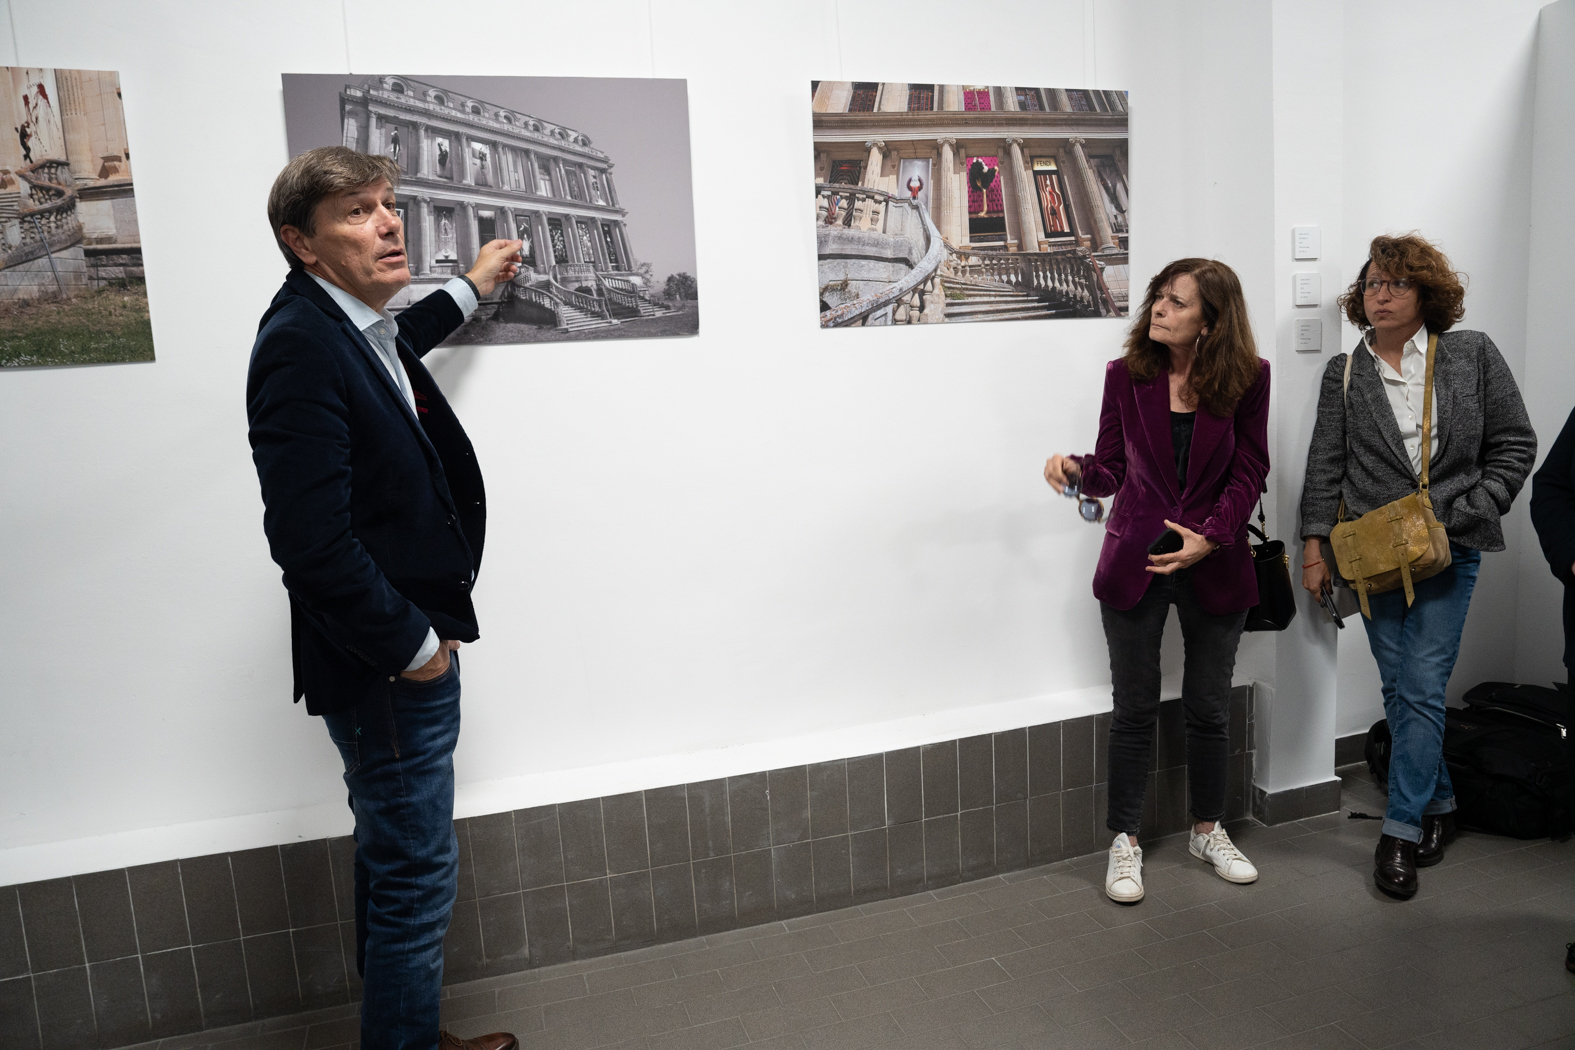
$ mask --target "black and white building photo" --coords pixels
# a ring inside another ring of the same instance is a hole
[[[398,196],[410,261],[412,284],[389,306],[398,311],[469,268],[480,246],[498,237],[522,240],[522,274],[488,298],[482,309],[450,342],[496,343],[692,334],[698,329],[685,81],[663,80],[499,77],[422,79],[394,74],[359,77],[284,75],[291,154],[330,143],[389,157],[401,167]],[[581,114],[571,121],[535,115],[560,112],[559,95]],[[657,150],[641,149],[654,128],[660,132]]]

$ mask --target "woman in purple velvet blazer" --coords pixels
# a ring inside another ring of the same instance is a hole
[[[1098,438],[1093,455],[1050,457],[1044,477],[1059,493],[1076,483],[1084,496],[1116,496],[1094,579],[1111,658],[1114,709],[1109,738],[1108,828],[1116,833],[1107,869],[1106,892],[1115,901],[1134,904],[1143,897],[1141,854],[1137,841],[1160,698],[1160,647],[1170,605],[1176,605],[1186,646],[1183,692],[1190,805],[1195,822],[1189,851],[1233,884],[1254,882],[1258,872],[1231,842],[1221,822],[1225,812],[1230,682],[1246,611],[1259,602],[1246,526],[1269,469],[1266,427],[1269,399],[1269,365],[1258,357],[1239,280],[1230,267],[1215,261],[1189,257],[1169,264],[1152,281],[1126,341],[1124,356],[1108,364]],[[1169,530],[1180,541],[1173,553],[1149,554],[1149,546]]]

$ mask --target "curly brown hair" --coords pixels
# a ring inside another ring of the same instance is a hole
[[[1197,284],[1207,332],[1200,340],[1188,383],[1200,404],[1215,416],[1228,417],[1259,377],[1260,364],[1240,280],[1227,264],[1202,258],[1182,258],[1167,265],[1150,281],[1141,310],[1137,311],[1125,344],[1124,363],[1134,380],[1145,383],[1170,366],[1170,348],[1149,338],[1152,307],[1166,287],[1183,275],[1191,275]]]
[[[1351,324],[1362,329],[1372,328],[1364,309],[1364,284],[1370,268],[1375,268],[1395,279],[1405,279],[1416,283],[1421,315],[1428,331],[1435,334],[1447,331],[1464,317],[1465,275],[1454,270],[1447,256],[1435,245],[1414,231],[1400,236],[1379,235],[1372,240],[1368,259],[1352,284],[1336,301]]]

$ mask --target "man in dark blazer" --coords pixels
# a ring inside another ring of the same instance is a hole
[[[471,443],[421,358],[464,322],[482,296],[517,273],[519,241],[496,240],[480,247],[474,267],[394,317],[385,305],[411,281],[393,191],[400,171],[392,160],[331,146],[299,155],[280,173],[269,196],[268,217],[291,272],[262,319],[251,357],[247,388],[249,435],[265,503],[264,529],[290,598],[295,697],[323,719],[342,756],[355,824],[356,960],[364,982],[360,1044],[363,1050],[432,1050],[437,1047],[513,1050],[517,1040],[503,1033],[462,1042],[438,1027],[443,945],[457,888],[457,847],[453,830],[453,752],[459,732],[459,644],[479,637],[471,595],[484,544],[485,508],[482,478]]]
[[[1530,516],[1546,559],[1554,576],[1564,585],[1563,620],[1565,639],[1563,658],[1571,690],[1575,692],[1575,412],[1572,412],[1542,465],[1533,476]],[[1575,973],[1575,941],[1567,944],[1565,967]],[[1571,767],[1575,769],[1575,733],[1565,737]],[[1570,785],[1572,796],[1567,803],[1575,809],[1575,780]],[[1575,723],[1575,708],[1570,708],[1569,717]],[[1567,692],[1566,699],[1575,704],[1575,696]]]

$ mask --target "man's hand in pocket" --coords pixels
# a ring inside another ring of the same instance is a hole
[[[441,640],[438,649],[426,663],[414,671],[402,672],[401,677],[416,682],[424,682],[436,679],[447,673],[451,659],[450,653],[460,648],[461,642],[454,640]]]

